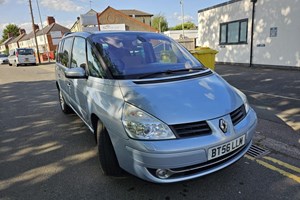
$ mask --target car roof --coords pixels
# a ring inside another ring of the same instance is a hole
[[[134,31],[97,31],[95,32],[71,32],[65,33],[63,37],[65,38],[69,37],[78,36],[86,38],[97,35],[106,34],[104,35],[111,34],[125,34],[123,35],[132,34],[158,34],[156,33],[150,32]]]

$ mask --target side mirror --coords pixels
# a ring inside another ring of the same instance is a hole
[[[77,68],[71,68],[66,70],[65,72],[65,76],[66,78],[75,79],[83,79],[87,78],[86,73],[84,69],[80,67],[75,67]]]

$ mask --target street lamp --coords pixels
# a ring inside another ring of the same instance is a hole
[[[184,11],[183,4],[184,4],[183,0],[180,0],[181,7],[182,21],[182,34],[183,38],[185,38],[184,31]]]

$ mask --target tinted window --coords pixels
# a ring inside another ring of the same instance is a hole
[[[19,55],[33,55],[34,53],[33,49],[18,49],[17,51]]]
[[[102,78],[104,77],[104,72],[100,62],[97,56],[93,50],[93,49],[90,43],[87,43],[87,48],[88,66],[90,74],[90,76]]]
[[[85,38],[75,37],[73,47],[72,53],[72,57],[71,68],[80,67],[81,67],[85,68],[86,60],[86,55],[85,42]]]
[[[62,51],[59,55],[60,57],[61,64],[67,67],[69,67],[69,63],[71,52],[72,45],[73,39],[72,37],[65,39],[63,44]]]
[[[124,33],[103,33],[93,36],[93,40],[98,50],[106,65],[115,77],[123,79],[139,78],[145,74],[150,74],[170,70],[184,70],[180,73],[190,73],[190,71],[184,69],[195,67],[202,68],[202,66],[197,59],[190,54],[187,50],[171,39],[161,34],[132,32]],[[164,75],[166,76],[178,75],[178,73],[169,73]]]
[[[220,44],[243,44],[247,43],[247,37],[248,25],[248,21],[247,19],[243,19],[243,20],[236,21],[224,23],[220,24]]]
[[[63,54],[62,55],[63,50],[62,52],[63,48],[63,44],[64,40],[61,40],[58,45],[57,49],[56,62],[61,63],[61,59]]]

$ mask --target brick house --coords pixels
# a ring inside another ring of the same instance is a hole
[[[49,55],[51,59],[54,59],[54,52],[56,49],[58,44],[64,33],[71,31],[67,28],[63,26],[56,23],[54,17],[48,16],[47,19],[47,26],[40,30],[38,26],[36,24],[35,29],[39,51],[42,54],[44,54],[43,59],[48,59],[44,57],[47,56],[47,52],[51,53]],[[33,31],[23,37],[19,42],[20,48],[31,48],[36,49],[34,34],[34,32]]]
[[[29,34],[27,34],[19,40],[19,48],[35,48],[34,33],[32,30]],[[38,32],[39,28],[39,26],[35,24],[34,29],[36,33]]]
[[[10,50],[13,49],[18,48],[20,47],[19,43],[22,38],[26,35],[26,33],[25,29],[19,29],[19,36],[15,37],[15,38],[8,42],[8,47]]]
[[[8,45],[9,42],[14,39],[13,35],[9,33],[8,35],[8,39],[7,39],[3,42],[0,44],[0,53],[5,53],[9,50]]]
[[[71,28],[71,32],[86,31],[111,30],[122,30],[141,31],[145,31],[156,32],[158,31],[151,26],[151,19],[153,15],[145,12],[133,9],[127,10],[117,10],[109,6],[105,10],[100,13],[98,13],[92,9],[85,14],[80,16]]]
[[[47,26],[40,30],[36,33],[37,39],[38,44],[40,53],[50,52],[54,52],[56,49],[59,42],[62,37],[66,32],[70,32],[70,29],[67,28],[55,22],[55,18],[51,16],[48,16],[47,19]]]
[[[117,10],[109,6],[104,10],[104,11],[99,14],[98,15],[98,24],[101,25],[120,24],[124,24],[126,29],[126,30],[133,31],[143,31],[156,32],[158,31],[154,28],[150,26],[151,22],[151,18],[153,15],[145,13],[141,11],[135,10]]]

